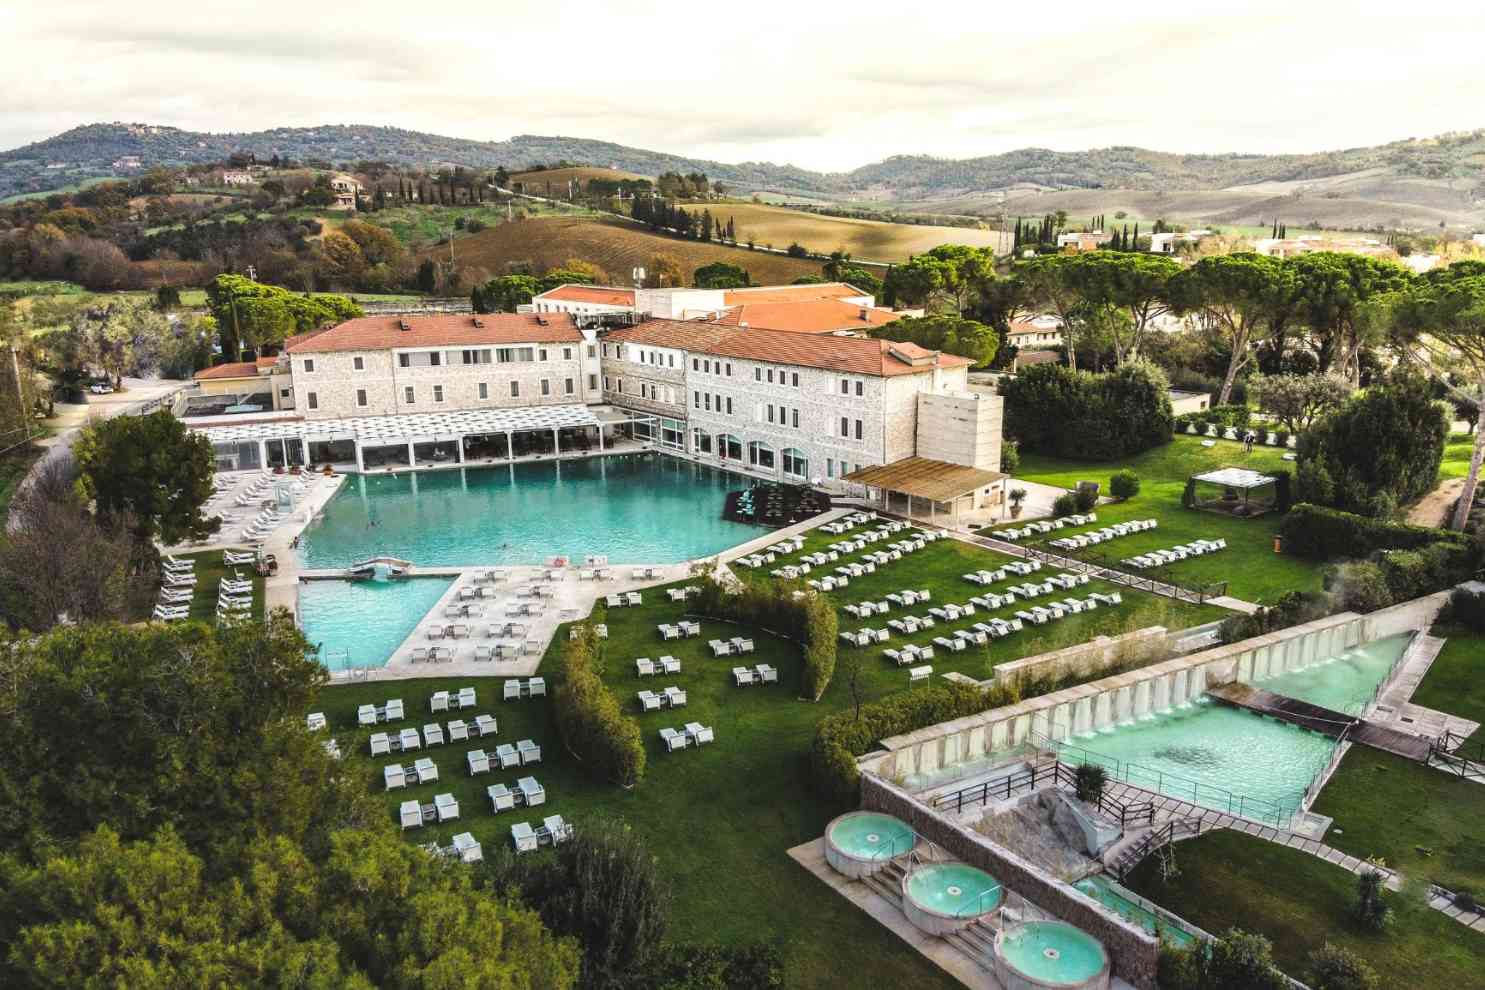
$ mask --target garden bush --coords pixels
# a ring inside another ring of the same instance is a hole
[[[957,683],[942,683],[928,688],[894,694],[876,702],[861,706],[860,710],[849,709],[826,717],[818,723],[811,751],[811,769],[821,794],[839,800],[852,800],[856,797],[859,778],[855,757],[863,755],[881,739],[1014,702],[1016,694],[1003,688],[986,689]]]
[[[1077,501],[1075,495],[1071,493],[1067,493],[1058,496],[1053,505],[1054,517],[1062,517],[1070,515],[1077,511]]]
[[[1386,607],[1395,601],[1381,567],[1370,561],[1354,561],[1343,564],[1332,578],[1340,609],[1364,614]]]
[[[1005,438],[1002,442],[1000,466],[999,470],[1008,475],[1014,475],[1020,466],[1019,445],[1014,439]]]
[[[1297,486],[1300,499],[1370,516],[1380,516],[1429,492],[1436,483],[1449,426],[1441,406],[1433,400],[1427,382],[1411,378],[1399,378],[1390,383],[1363,392],[1314,424],[1300,439],[1297,449]]]
[[[646,757],[638,722],[623,713],[618,700],[603,682],[597,668],[597,637],[593,629],[585,627],[578,638],[569,640],[565,645],[554,684],[553,710],[559,733],[565,746],[593,776],[630,787],[644,777]]]
[[[1328,942],[1312,954],[1307,979],[1312,990],[1374,990],[1378,985],[1377,974],[1364,960],[1347,950]]]
[[[1285,552],[1316,560],[1364,557],[1378,550],[1413,549],[1440,541],[1468,546],[1469,538],[1457,532],[1386,521],[1302,502],[1293,506],[1280,527]]]
[[[747,584],[738,589],[725,587],[709,576],[701,580],[692,608],[701,614],[759,628],[798,643],[802,649],[801,696],[817,702],[828,687],[834,672],[837,656],[838,622],[834,609],[820,596],[810,593],[795,598],[794,591],[804,590],[798,582],[780,581]]]
[[[1162,990],[1289,990],[1289,982],[1273,961],[1271,944],[1267,938],[1237,929],[1230,929],[1214,941],[1197,940],[1186,949],[1162,942],[1157,967],[1157,981]]]
[[[1000,385],[1005,401],[1006,432],[1015,437],[1024,449],[1056,456],[1093,460],[1107,460],[1128,456],[1170,441],[1174,426],[1165,376],[1158,368],[1143,364],[1128,364],[1113,372],[1099,375],[1054,364],[1036,365]]]
[[[1086,513],[1095,507],[1098,497],[1096,489],[1092,487],[1084,487],[1080,485],[1073,495],[1076,508],[1078,512]]]
[[[1453,589],[1448,602],[1439,617],[1440,621],[1458,623],[1478,632],[1485,632],[1485,594],[1479,594],[1462,587]]]
[[[1303,592],[1293,591],[1283,595],[1272,605],[1263,607],[1249,615],[1235,615],[1223,621],[1219,633],[1222,643],[1232,643],[1330,615],[1334,608],[1330,596],[1320,592]]]
[[[1225,427],[1232,427],[1242,430],[1248,426],[1251,416],[1251,410],[1245,405],[1227,405],[1225,406],[1214,406],[1209,411],[1210,421]]]
[[[1138,494],[1140,490],[1140,478],[1133,470],[1124,469],[1114,473],[1110,480],[1110,494],[1114,497],[1122,500],[1126,500]]]

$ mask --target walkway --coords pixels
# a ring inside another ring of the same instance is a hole
[[[1438,738],[1448,732],[1467,737],[1477,731],[1479,723],[1465,718],[1411,703],[1411,699],[1445,644],[1445,640],[1421,632],[1391,682],[1379,697],[1375,712],[1376,720],[1384,722],[1396,730],[1429,738]]]
[[[1240,682],[1234,682],[1207,689],[1207,695],[1224,703],[1278,719],[1336,739],[1342,738],[1418,762],[1426,761],[1430,745],[1424,738],[1388,727],[1384,725]]]

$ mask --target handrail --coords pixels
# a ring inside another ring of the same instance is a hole
[[[954,913],[954,917],[960,918],[978,915],[984,913],[981,906],[986,896],[992,894],[1000,894],[1004,889],[1002,883],[996,882],[989,887],[979,892],[976,896],[973,910],[964,908]]]

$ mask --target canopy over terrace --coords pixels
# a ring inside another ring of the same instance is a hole
[[[502,440],[506,458],[515,458],[521,451],[516,438],[540,438],[536,452],[547,452],[546,441],[550,439],[552,453],[563,454],[562,434],[582,436],[581,444],[586,451],[588,432],[596,435],[598,452],[604,451],[604,432],[640,419],[649,420],[655,418],[643,413],[598,416],[587,405],[569,404],[540,407],[455,411],[439,413],[315,420],[241,422],[229,425],[192,428],[213,443],[220,469],[246,468],[354,461],[358,470],[365,470],[368,450],[374,452],[375,463],[393,462],[417,467],[420,454],[425,461],[464,463],[474,445]]]
[[[1003,501],[1005,473],[915,456],[884,465],[865,467],[843,476],[843,480],[878,489],[883,509],[892,511],[892,495],[906,496],[906,516],[913,517],[914,498],[928,501],[930,520],[937,521],[940,504],[948,507],[944,511],[957,524],[964,513],[990,507]]]
[[[1189,482],[1191,503],[1196,507],[1242,516],[1256,515],[1273,508],[1277,498],[1278,479],[1246,468],[1226,467],[1192,476]],[[1217,497],[1202,499],[1200,485],[1220,487],[1221,491]]]

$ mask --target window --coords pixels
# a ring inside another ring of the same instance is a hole
[[[280,391],[280,396],[286,399],[291,396],[291,389],[286,388],[282,388]]]
[[[727,434],[720,434],[716,439],[718,456],[725,460],[742,460],[742,446],[737,437]]]
[[[840,422],[840,437],[849,438],[849,421],[847,417],[841,417]]]
[[[725,366],[725,373],[727,377],[731,377],[733,373],[732,366],[731,362],[727,362]]]
[[[315,369],[315,364],[313,359],[305,359],[303,363],[303,371],[306,373],[313,373]]]
[[[771,384],[774,380],[774,372],[772,368],[767,369],[766,376],[766,381]]]
[[[398,359],[399,367],[406,368],[411,367],[411,355],[407,353],[398,353]]]
[[[827,470],[826,474],[827,478],[834,478],[835,475],[834,462],[833,458],[827,458],[826,467],[827,465]]]
[[[648,398],[648,385],[642,381],[640,394],[641,398]]]
[[[762,382],[762,369],[755,367],[755,381]]]
[[[693,371],[700,371],[700,360],[693,357]]]
[[[537,360],[544,362],[548,360],[548,352],[546,348],[539,348]]]
[[[563,356],[563,360],[569,361],[572,360],[573,354],[573,349],[570,347],[564,347],[562,350]]]
[[[564,379],[564,394],[571,395],[575,393],[575,388],[574,379],[570,377]]]
[[[590,360],[595,358],[597,355],[597,350],[595,346],[591,344],[587,346],[587,356]]]
[[[710,435],[699,429],[693,429],[693,450],[700,453],[712,453],[712,439]]]
[[[588,379],[588,389],[595,392],[598,388],[598,376],[595,374],[589,374]]]
[[[799,374],[796,372],[791,372],[791,385],[796,388],[799,387]]]
[[[435,351],[428,354],[428,362],[429,366],[440,366],[442,359],[442,353]]]
[[[864,395],[864,383],[859,380],[855,384],[855,393],[858,398]]]
[[[360,356],[355,356],[353,359],[353,370],[360,371],[364,370],[364,357]]]
[[[774,423],[775,418],[774,411],[775,413],[775,408],[771,403],[767,405],[767,415],[766,413],[767,422],[771,424]]]
[[[368,405],[367,393],[365,389],[356,389],[356,405],[359,407],[364,407]]]
[[[489,398],[488,389],[488,382],[478,382],[478,398],[483,400]]]
[[[508,347],[495,349],[495,360],[499,363],[523,363],[530,362],[534,359],[535,351],[532,347]]]
[[[840,394],[845,395],[849,395],[849,388],[850,382],[846,379],[840,379]]]
[[[460,352],[460,360],[462,364],[467,365],[487,364],[491,363],[492,352],[488,349],[466,349]]]
[[[792,448],[786,448],[782,453],[783,471],[787,475],[803,478],[808,476],[808,461],[802,451]]]
[[[519,382],[514,380],[510,381],[510,393],[511,397],[519,397],[520,394],[519,389]]]
[[[748,460],[750,465],[761,469],[770,470],[775,467],[775,453],[771,447],[760,441],[749,442],[748,449],[749,456]]]
[[[540,380],[540,387],[541,395],[546,396],[551,395],[551,384],[550,380],[545,378]]]
[[[731,397],[726,397],[726,414],[731,415],[733,411],[733,405]]]
[[[433,385],[433,401],[436,403],[442,403],[444,400],[444,389],[442,385]]]
[[[411,386],[406,386],[404,389],[405,404],[415,404],[415,389]]]
[[[712,398],[711,394],[705,394],[705,407],[706,411],[712,411]]]
[[[859,440],[863,440],[863,424],[862,420],[858,419],[855,422],[855,439]]]
[[[799,408],[792,409],[791,426],[797,430],[800,426]]]
[[[693,408],[700,409],[702,406],[702,395],[698,390],[693,393]],[[710,403],[708,399],[708,408],[710,407]]]
[[[611,383],[611,379],[607,376],[603,376],[603,389],[606,391],[612,391]]]
[[[317,393],[313,392],[308,392],[306,397],[307,399],[307,405],[309,409],[314,410],[318,408]]]

